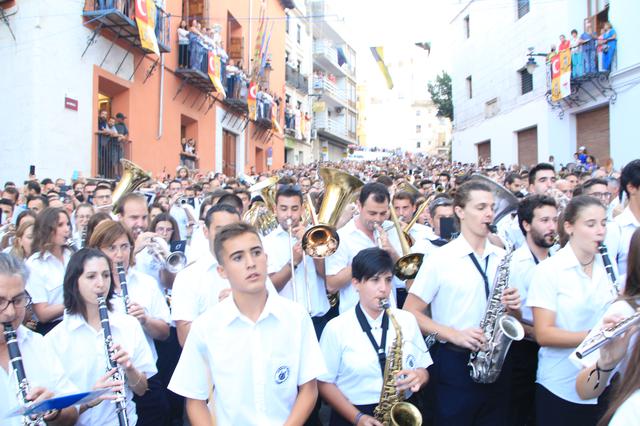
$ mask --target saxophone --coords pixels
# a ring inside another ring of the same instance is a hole
[[[383,299],[380,304],[388,316],[395,330],[396,336],[387,356],[384,370],[383,381],[379,403],[374,410],[374,415],[376,419],[386,426],[391,425],[398,426],[403,425],[418,426],[422,424],[422,417],[420,411],[413,405],[405,401],[404,392],[397,392],[396,387],[397,374],[402,368],[402,345],[403,341],[401,328],[391,311],[389,300]]]
[[[502,294],[508,285],[509,279],[510,261],[514,251],[511,248],[501,261],[498,267],[491,292],[487,304],[484,316],[479,325],[486,339],[486,343],[479,351],[471,353],[468,365],[471,367],[470,376],[476,383],[492,383],[496,381],[500,373],[509,348],[513,340],[521,340],[524,336],[524,329],[517,319],[505,313],[506,309],[501,301]]]

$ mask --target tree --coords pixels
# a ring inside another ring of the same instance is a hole
[[[446,71],[442,71],[441,74],[436,77],[435,83],[428,82],[428,90],[434,103],[438,109],[438,114],[444,117],[446,117],[453,121],[453,116],[454,114],[452,100],[452,91],[451,78]]]

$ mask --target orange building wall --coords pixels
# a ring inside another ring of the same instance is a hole
[[[215,160],[215,139],[216,107],[222,103],[218,102],[205,114],[209,101],[198,111],[204,99],[204,93],[189,84],[185,84],[183,90],[174,98],[182,80],[174,75],[178,62],[178,44],[176,30],[179,26],[182,9],[181,2],[169,1],[167,10],[173,17],[171,21],[171,52],[165,55],[164,91],[163,100],[164,105],[162,135],[158,138],[160,94],[160,63],[145,83],[146,73],[157,57],[152,54],[146,56],[137,70],[133,81],[124,80],[94,65],[93,86],[94,121],[93,128],[97,130],[98,102],[98,92],[106,87],[115,94],[111,113],[123,112],[126,116],[131,140],[131,157],[134,162],[155,175],[164,172],[174,175],[179,162],[181,149],[180,138],[181,114],[197,121],[196,139],[200,170],[206,172],[214,170]],[[211,0],[209,6],[211,17],[210,25],[218,21],[223,27],[222,41],[227,41],[227,12],[231,13],[241,25],[245,44],[244,49],[245,58],[254,53],[249,51],[248,41],[250,36],[253,50],[258,27],[258,16],[260,8],[260,0],[229,0],[215,1]],[[284,56],[285,32],[284,9],[277,0],[267,0],[267,17],[278,18],[268,22],[275,22],[269,48],[273,68],[270,79],[270,90],[284,99]],[[253,122],[246,127],[246,163],[243,170],[248,173],[254,167],[257,172],[268,170],[264,165],[256,164],[256,147],[262,148],[265,163],[267,150],[270,146],[273,151],[272,169],[281,168],[284,162],[284,138],[274,133],[267,140],[265,132],[257,132]],[[249,35],[249,1],[253,1],[251,31]],[[93,172],[98,170],[94,143]],[[140,53],[135,53],[134,64],[140,60]],[[283,107],[281,108],[280,121],[282,126]],[[242,165],[238,164],[238,172],[242,172]]]

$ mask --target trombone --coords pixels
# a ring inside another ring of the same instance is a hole
[[[390,217],[397,232],[402,250],[402,255],[394,265],[394,273],[399,279],[404,280],[414,279],[423,261],[424,254],[420,253],[410,253],[410,245],[405,235],[409,231],[405,231],[409,226],[405,227],[405,230],[401,229],[400,224],[395,209],[391,205],[390,212]],[[416,212],[417,214],[413,217],[415,218],[422,212]],[[416,222],[412,219],[411,227]]]

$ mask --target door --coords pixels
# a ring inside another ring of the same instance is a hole
[[[517,132],[518,152],[518,165],[525,166],[528,168],[538,163],[537,129],[537,126],[532,128]]]
[[[223,130],[223,173],[227,176],[236,176],[236,135],[226,130]]]
[[[609,117],[609,105],[581,113],[576,115],[576,153],[580,146],[586,147],[588,154],[594,156],[598,164],[603,164],[610,156],[610,140]]]
[[[477,144],[477,152],[478,164],[486,165],[491,164],[491,148],[490,141],[486,141]]]

